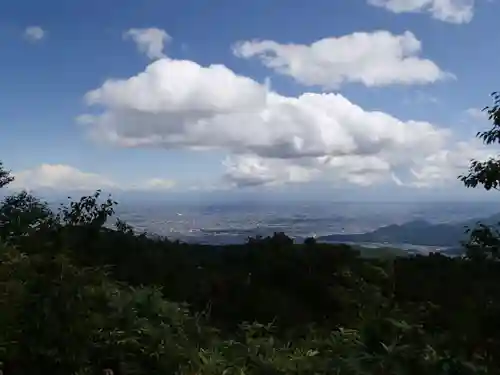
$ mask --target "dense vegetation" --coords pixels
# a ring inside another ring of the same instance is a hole
[[[466,257],[450,258],[439,254],[379,259],[360,257],[358,251],[345,245],[323,245],[309,239],[302,244],[295,244],[286,235],[278,233],[271,237],[251,239],[243,246],[210,247],[184,244],[133,232],[127,224],[118,220],[114,231],[103,226],[114,211],[115,201],[101,199],[100,192],[68,204],[55,213],[45,203],[25,192],[6,197],[0,207],[0,360],[4,374],[91,374],[110,369],[116,374],[416,374],[500,374],[500,288],[499,235],[490,227],[478,227],[471,232]],[[500,179],[500,170],[494,160],[472,163],[469,174],[461,177],[466,186],[484,185],[486,189],[496,188]],[[480,135],[487,143],[500,140],[499,98],[495,97],[495,106],[488,109],[494,128]],[[0,188],[12,181],[10,174],[0,165]]]

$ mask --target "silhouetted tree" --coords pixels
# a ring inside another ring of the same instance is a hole
[[[20,239],[50,226],[56,223],[56,217],[50,209],[47,203],[24,191],[5,197],[0,204],[0,239],[9,242],[16,242]]]
[[[500,233],[492,227],[481,224],[478,227],[469,229],[470,236],[469,240],[465,245],[467,252],[467,257],[476,260],[490,258],[498,259],[500,256]],[[500,190],[500,157],[492,157],[484,161],[472,160],[467,174],[458,176],[467,188],[474,188],[481,185],[487,190],[495,189]],[[488,114],[488,118],[491,122],[492,126],[489,130],[477,133],[477,138],[481,139],[485,145],[500,144],[500,93],[492,92],[493,104],[482,109]]]
[[[304,244],[308,246],[311,246],[316,245],[317,241],[314,237],[308,237],[304,240]]]
[[[14,180],[14,178],[8,170],[4,169],[2,162],[0,162],[0,188],[1,188],[7,185]]]

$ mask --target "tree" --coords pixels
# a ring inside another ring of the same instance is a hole
[[[36,232],[43,228],[51,227],[55,222],[55,216],[50,209],[47,203],[24,191],[8,196],[0,203],[0,239],[7,242],[14,241],[27,236]]]
[[[317,241],[315,237],[307,237],[304,241],[304,245],[311,246],[313,246],[317,244]]]
[[[475,228],[467,231],[470,233],[470,239],[465,245],[468,258],[477,259],[493,258],[497,260],[500,256],[500,232],[488,226],[482,224]],[[484,161],[472,160],[467,174],[458,177],[464,184],[468,188],[474,188],[481,185],[488,191],[492,189],[500,190],[500,156],[496,156]],[[491,96],[493,97],[493,105],[485,107],[483,110],[488,114],[488,119],[492,122],[492,126],[489,130],[477,133],[476,137],[482,140],[485,145],[500,144],[500,92],[493,92]]]
[[[493,157],[485,161],[472,160],[467,175],[460,175],[459,178],[468,188],[474,188],[481,184],[487,190],[493,189],[500,190],[500,157],[493,158]],[[482,140],[484,144],[489,145],[497,143],[500,144],[500,93],[495,91],[492,95],[494,103],[491,107],[487,106],[482,110],[487,112],[489,120],[492,122],[492,126],[489,130],[477,133],[476,137]]]
[[[90,227],[98,229],[102,228],[108,218],[114,214],[114,208],[117,202],[112,200],[110,195],[104,202],[99,203],[99,199],[101,195],[101,190],[97,190],[93,195],[83,197],[78,201],[72,201],[68,206],[62,205],[60,209],[58,216],[61,222],[67,225],[76,226],[81,226]],[[124,229],[122,225],[120,229]]]
[[[164,300],[158,288],[131,288],[109,279],[103,270],[95,267],[78,267],[66,255],[48,256],[41,254],[24,254],[16,249],[2,248],[0,252],[0,366],[5,365],[6,374],[90,374],[99,369],[112,367],[115,374],[120,374],[119,367],[131,374],[146,374],[150,373],[167,374],[177,373],[179,365],[188,366],[190,360],[198,351],[197,344],[208,345],[211,339],[210,331],[200,326],[201,320],[189,314],[188,310],[181,305]]]
[[[14,180],[14,178],[10,173],[10,171],[4,169],[3,164],[4,163],[0,162],[0,188],[4,187],[5,186]]]
[[[0,203],[0,240],[6,243],[12,242],[16,243],[21,239],[53,223],[55,218],[48,206],[48,204],[25,191],[6,196]],[[3,164],[0,160],[0,189],[13,181],[14,177],[3,166]]]

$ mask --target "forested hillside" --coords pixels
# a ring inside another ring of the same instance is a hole
[[[455,247],[460,245],[463,241],[467,240],[466,228],[474,227],[477,222],[489,225],[494,225],[500,221],[500,215],[496,214],[479,220],[473,219],[457,223],[432,224],[422,220],[415,220],[400,225],[394,224],[382,227],[370,232],[355,234],[335,234],[323,236],[319,238],[320,241],[335,242],[351,242],[356,243],[361,242],[409,244],[423,246],[432,246]]]
[[[115,374],[360,374],[500,374],[500,290],[499,235],[490,227],[479,227],[471,232],[465,257],[450,258],[437,254],[402,258],[368,259],[346,245],[317,244],[312,238],[299,245],[280,232],[269,238],[249,239],[246,245],[217,247],[191,245],[134,233],[126,223],[118,221],[114,231],[103,226],[117,204],[111,199],[103,200],[99,193],[70,203],[55,212],[31,194],[24,192],[5,197],[0,208],[0,358],[3,374],[98,374],[111,371]],[[493,161],[472,163],[469,173],[461,178],[468,187],[483,185],[488,189],[498,187],[500,172]],[[500,121],[499,97],[489,111],[494,128],[481,137],[486,141],[498,141]],[[0,167],[0,188],[12,181],[8,171]]]

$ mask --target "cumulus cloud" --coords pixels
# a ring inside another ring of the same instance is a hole
[[[34,42],[42,40],[46,35],[46,31],[39,26],[30,26],[25,29],[24,34],[25,38],[29,40]]]
[[[393,175],[392,169],[396,167],[399,163],[390,160],[390,158],[385,158],[380,154],[366,156],[360,155],[337,156],[327,157],[324,160],[325,165],[335,171],[337,180],[345,181],[351,184],[362,186],[367,186],[386,181]]]
[[[145,28],[141,29],[137,28],[127,30],[123,35],[124,40],[131,39],[136,43],[138,50],[152,60],[165,57],[164,51],[164,47],[171,39],[170,35],[164,30],[156,28]]]
[[[168,190],[174,187],[176,183],[175,182],[174,180],[165,179],[157,178],[154,178],[147,180],[142,184],[137,187],[140,190]]]
[[[299,159],[287,159],[265,158],[254,155],[241,155],[227,158],[223,163],[228,168],[224,176],[233,186],[242,187],[262,185],[272,186],[288,183],[303,183],[312,181],[319,177],[323,177],[328,183],[346,183],[361,186],[369,186],[392,178],[392,166],[389,162],[378,156],[349,155]]]
[[[311,181],[321,176],[327,183],[344,183],[366,187],[381,183],[393,183],[399,186],[415,188],[431,188],[448,185],[457,181],[457,176],[467,171],[471,159],[483,160],[496,155],[491,150],[487,150],[476,142],[458,142],[445,149],[437,150],[426,155],[414,155],[403,161],[397,161],[389,155],[359,155],[333,156],[304,160],[275,159],[261,158],[254,155],[228,158],[224,163],[228,169],[224,177],[232,186],[243,187],[265,185],[275,185],[287,183],[301,183]]]
[[[226,168],[225,179],[230,185],[238,187],[247,187],[265,185],[275,185],[293,182],[298,183],[311,181],[319,171],[311,165],[299,165],[288,160],[279,159],[263,158],[256,155],[239,155],[228,157],[223,163]]]
[[[454,147],[450,131],[425,121],[404,121],[383,112],[365,110],[339,93],[307,93],[297,96],[284,96],[272,91],[269,86],[240,75],[221,65],[202,66],[191,61],[164,58],[153,62],[142,72],[129,78],[107,81],[100,87],[87,93],[86,98],[89,105],[98,105],[104,110],[96,115],[84,117],[87,128],[96,139],[125,147],[186,148],[199,151],[214,149],[225,151],[230,155],[223,163],[226,169],[225,180],[236,186],[272,185],[290,182],[304,182],[318,177],[365,186],[386,181],[410,185],[414,181],[430,180],[422,174],[428,164],[444,169],[455,168],[456,163],[438,162],[440,153]],[[463,149],[456,154],[464,156]],[[409,172],[410,178],[400,171]]]
[[[72,166],[61,164],[42,164],[34,168],[13,173],[15,179],[8,187],[15,189],[25,189],[29,190],[36,189],[47,189],[63,191],[85,190],[108,189],[133,190],[167,190],[171,188],[175,185],[175,181],[158,178],[153,178],[142,182],[129,185],[120,184],[107,177],[100,174],[84,172]]]
[[[162,59],[153,63],[143,72],[129,79],[108,81],[99,88],[86,94],[87,103],[102,105],[108,109],[99,116],[93,118],[91,128],[99,139],[106,139],[124,146],[151,146],[168,148],[181,147],[215,148],[267,157],[284,158],[318,157],[328,155],[372,154],[387,149],[421,150],[425,146],[433,147],[440,144],[446,133],[425,122],[404,122],[382,112],[367,112],[340,94],[324,94],[306,93],[298,97],[286,97],[267,90],[265,86],[245,77],[239,76],[223,66],[215,65],[204,67],[189,61]]]
[[[104,188],[115,187],[115,184],[109,179],[99,174],[83,172],[78,169],[71,166],[59,164],[43,164],[35,168],[14,173],[15,180],[10,186],[13,188],[32,189],[41,188],[47,188],[61,190],[82,190]]]
[[[375,6],[382,7],[394,13],[428,13],[435,19],[451,23],[461,24],[470,22],[472,20],[474,12],[474,0],[368,0],[368,4]]]
[[[151,63],[144,72],[128,79],[120,80],[108,80],[98,89],[88,92],[85,97],[88,104],[100,104],[119,111],[125,110],[128,115],[154,114],[163,115],[185,115],[186,120],[192,120],[230,113],[252,111],[265,105],[266,97],[266,90],[258,83],[249,78],[237,75],[223,65],[211,65],[207,67],[203,67],[194,62],[186,60],[174,60],[165,58]]]
[[[477,142],[472,142],[459,142],[450,149],[444,149],[428,156],[417,166],[410,169],[412,180],[405,184],[407,185],[420,188],[430,188],[442,185],[446,185],[452,181],[456,180],[458,175],[467,172],[471,159],[480,160],[485,160],[490,158],[496,156],[494,152],[483,147]]]
[[[234,55],[247,59],[256,57],[260,59],[264,65],[278,73],[292,77],[299,83],[310,86],[320,86],[326,89],[336,88],[347,83],[360,83],[368,87],[383,86],[397,84],[423,84],[432,83],[454,75],[442,71],[438,65],[432,61],[419,56],[422,49],[421,42],[409,31],[397,36],[388,31],[375,31],[370,33],[364,32],[356,32],[345,36],[325,38],[308,45],[298,44],[281,44],[271,40],[238,42],[233,48]]]

